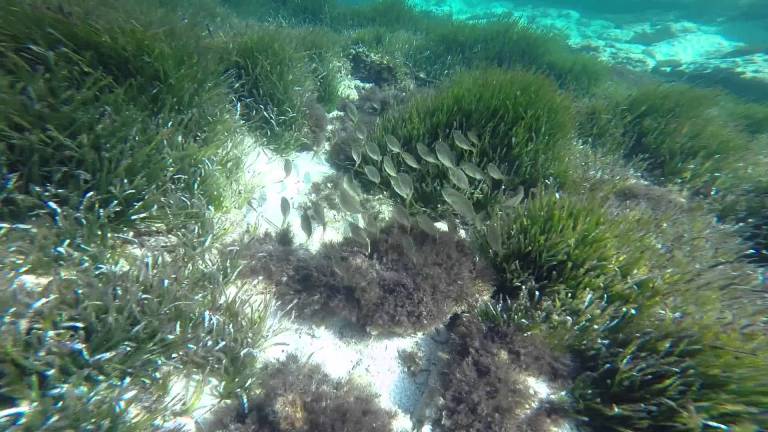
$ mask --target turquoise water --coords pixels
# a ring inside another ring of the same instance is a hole
[[[572,1],[491,2],[427,1],[413,3],[419,7],[468,19],[481,17],[489,13],[511,13],[538,26],[564,32],[571,44],[612,63],[629,66],[634,69],[654,70],[675,80],[683,80],[700,85],[725,87],[743,97],[765,100],[766,58],[768,54],[768,6],[765,2],[753,1],[723,3],[718,1],[704,2],[682,1],[632,2]]]
[[[490,1],[180,0],[0,0],[0,431],[313,432],[768,431],[768,2],[761,0]]]

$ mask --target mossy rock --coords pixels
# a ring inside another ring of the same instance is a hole
[[[405,71],[394,60],[382,55],[372,52],[362,45],[358,45],[350,48],[347,53],[347,57],[350,63],[352,76],[360,81],[373,84],[379,87],[384,87],[397,86],[403,84],[405,77]]]

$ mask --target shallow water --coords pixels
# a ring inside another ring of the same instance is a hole
[[[341,432],[345,431],[428,432],[768,430],[768,0],[466,1],[199,0],[183,1],[8,0],[0,3],[0,412],[0,430]]]

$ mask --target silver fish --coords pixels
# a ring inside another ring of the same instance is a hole
[[[437,157],[441,163],[443,163],[447,167],[451,168],[455,167],[455,158],[454,154],[448,146],[448,145],[441,141],[438,141],[435,146]]]
[[[385,171],[392,177],[398,176],[397,175],[397,171],[392,160],[389,156],[384,156],[383,159],[382,165]]]
[[[403,150],[400,154],[405,163],[410,166],[417,169],[421,168],[420,164],[418,162],[413,155]]]
[[[308,241],[311,237],[313,232],[313,227],[309,212],[305,210],[301,215],[301,225],[302,231],[306,234]]]
[[[379,183],[381,179],[380,175],[377,169],[374,167],[370,165],[366,165],[364,168],[366,175],[369,179],[375,183]]]
[[[388,148],[393,152],[398,153],[402,151],[402,148],[400,142],[393,136],[389,134],[385,136],[385,140]]]
[[[469,181],[467,177],[460,169],[456,168],[448,168],[449,177],[453,183],[457,185],[460,188],[464,190],[469,189]]]
[[[287,219],[291,209],[291,205],[289,201],[286,197],[282,197],[281,200],[281,211],[283,218],[283,223],[285,223]]]
[[[471,162],[467,161],[462,161],[459,167],[469,176],[481,180],[485,179],[485,173],[475,164]]]
[[[380,161],[382,157],[379,148],[377,144],[369,140],[368,139],[365,143],[365,148],[368,155],[372,158],[377,161]]]
[[[404,197],[406,200],[409,199],[413,192],[413,183],[411,177],[407,174],[401,173],[397,175],[397,177],[393,178],[392,184],[395,189],[397,193]]]
[[[471,151],[475,150],[471,145],[468,139],[458,130],[454,130],[452,134],[455,143],[459,147],[465,150]]]
[[[410,227],[410,217],[408,211],[403,207],[395,203],[392,210],[392,217],[399,223],[407,227]]]
[[[435,163],[436,164],[440,163],[435,154],[427,147],[422,143],[417,143],[417,152],[421,158],[431,163]]]
[[[438,231],[433,222],[429,217],[423,214],[419,214],[416,218],[418,226],[423,230],[429,234],[436,237],[438,235]]]
[[[470,200],[466,198],[463,194],[449,187],[443,187],[441,191],[443,196],[450,205],[462,216],[471,221],[474,221],[476,215],[472,204]]]
[[[506,179],[506,177],[497,166],[493,163],[489,163],[486,168],[488,172],[491,177],[497,180],[502,180]]]

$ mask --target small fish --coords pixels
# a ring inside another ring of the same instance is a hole
[[[474,131],[471,130],[467,132],[467,136],[472,143],[477,146],[481,145],[480,144],[480,140],[478,136]]]
[[[399,223],[407,227],[410,227],[410,216],[407,210],[403,207],[395,203],[392,210],[392,217]]]
[[[455,143],[459,147],[465,150],[471,151],[475,150],[471,145],[467,138],[458,130],[454,130],[452,134]]]
[[[379,148],[377,144],[369,140],[368,139],[365,143],[365,148],[368,155],[372,158],[377,161],[380,161],[382,157]]]
[[[353,192],[349,191],[346,187],[342,186],[343,187],[338,188],[338,193],[337,195],[338,201],[342,209],[350,213],[355,214],[359,214],[363,212],[363,210],[359,199]]]
[[[438,235],[438,231],[433,222],[429,217],[423,214],[419,214],[416,218],[418,226],[427,233],[435,237],[439,236]]]
[[[392,160],[389,156],[384,156],[382,165],[385,171],[392,177],[398,176],[397,175],[397,171]]]
[[[289,201],[286,197],[282,197],[281,200],[281,211],[283,218],[283,225],[286,222],[291,209],[291,205]]]
[[[369,179],[375,183],[379,183],[381,179],[380,175],[377,169],[374,167],[370,165],[366,165],[364,168],[366,175]]]
[[[400,154],[405,163],[410,166],[416,169],[422,168],[418,162],[413,155],[403,150]]]
[[[459,188],[464,190],[469,189],[469,181],[467,177],[460,169],[456,168],[448,168],[449,177],[453,183],[457,185]]]
[[[489,163],[486,168],[487,168],[488,174],[493,178],[497,180],[502,180],[506,179],[506,177],[497,166],[493,163]]]
[[[422,143],[417,143],[417,152],[419,156],[428,162],[438,164],[439,161],[434,153]]]
[[[408,174],[400,173],[393,179],[392,184],[395,189],[397,193],[404,197],[406,200],[409,199],[413,192],[413,183],[411,178]]]
[[[455,167],[455,161],[454,153],[450,149],[447,144],[441,141],[438,141],[435,147],[438,160],[446,166],[446,167],[453,168]]]
[[[301,215],[301,226],[302,230],[307,237],[307,241],[311,238],[313,231],[313,227],[309,212],[305,210]]]
[[[364,229],[357,224],[350,221],[348,224],[350,231],[351,237],[362,245],[367,247],[367,251],[370,252],[370,241]]]
[[[362,191],[359,185],[355,181],[353,177],[349,174],[346,174],[343,179],[343,186],[353,193],[358,196],[362,195]]]
[[[356,123],[359,116],[358,110],[357,109],[355,105],[351,103],[350,103],[346,105],[346,112],[355,123]],[[355,132],[358,133],[359,128],[356,128]]]
[[[351,150],[352,156],[355,161],[355,166],[357,167],[360,163],[362,160],[362,150],[361,146],[357,145],[352,145]]]
[[[449,187],[443,187],[441,191],[443,196],[450,205],[462,216],[473,222],[476,216],[472,203],[461,193]]]
[[[473,163],[468,161],[463,161],[465,162],[461,162],[460,167],[467,175],[476,179],[483,180],[485,179],[485,174],[477,165]]]
[[[520,204],[524,196],[524,189],[522,186],[518,186],[515,195],[508,199],[504,201],[503,206],[509,208],[513,208]]]
[[[402,149],[400,142],[393,136],[389,134],[385,136],[385,139],[387,146],[392,152],[399,153],[403,150]]]
[[[500,252],[502,251],[502,242],[500,229],[498,223],[492,221],[486,228],[486,237],[490,246],[493,251]]]
[[[291,175],[292,171],[292,163],[290,159],[286,158],[285,160],[284,158],[283,168],[285,176],[285,178],[287,178]]]

